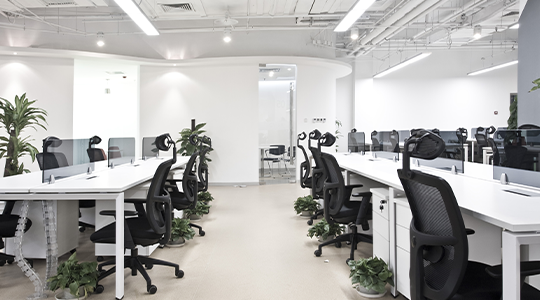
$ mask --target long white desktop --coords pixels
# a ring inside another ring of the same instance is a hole
[[[470,246],[470,257],[473,261],[480,256],[489,256],[489,248],[497,248],[502,243],[503,285],[503,299],[520,299],[520,245],[540,244],[540,213],[539,190],[523,186],[504,185],[493,179],[488,165],[465,163],[465,174],[454,174],[450,172],[428,167],[418,167],[411,163],[411,167],[441,177],[449,183],[453,190],[464,217],[467,227],[467,220],[481,220],[470,227],[477,230],[476,226],[485,227],[491,240],[486,240],[482,232],[477,231],[478,238],[482,241]],[[402,162],[379,158],[373,158],[371,154],[361,155],[357,153],[348,154],[338,153],[334,155],[341,168],[360,176],[360,180],[368,188],[386,187],[389,191],[388,203],[384,202],[385,208],[390,208],[387,213],[389,237],[389,249],[390,267],[395,267],[400,253],[396,244],[400,243],[408,245],[409,236],[402,231],[404,217],[400,213],[400,207],[408,206],[401,183],[397,175],[397,169],[401,168]],[[407,257],[402,257],[403,264],[407,266],[406,270],[393,271],[397,276],[396,281],[402,283],[404,294],[408,295],[408,266]],[[538,196],[529,197],[510,192],[507,190],[517,190]],[[374,212],[379,208],[379,203],[374,201],[373,208]],[[495,257],[500,257],[500,246],[495,252]],[[408,217],[410,223],[410,210],[405,210]],[[377,227],[376,217],[374,213],[374,227]],[[499,233],[494,237],[493,232]],[[482,246],[476,249],[475,245]],[[374,244],[376,239],[374,235]]]
[[[118,166],[113,169],[105,168],[96,171],[89,175],[84,174],[58,180],[54,184],[41,183],[41,174],[32,173],[4,178],[0,179],[0,200],[69,200],[73,201],[84,200],[107,200],[115,202],[116,214],[116,220],[124,220],[124,203],[125,193],[131,189],[146,182],[152,178],[157,168],[164,160],[164,159],[151,159]],[[124,270],[124,222],[116,222],[116,240],[115,249],[117,270]],[[116,272],[116,299],[122,299],[124,295],[124,272]],[[179,156],[172,169],[184,166],[190,157]],[[59,241],[64,237],[58,236]],[[96,224],[96,231],[100,224]]]

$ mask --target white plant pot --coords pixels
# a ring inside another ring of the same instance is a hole
[[[74,299],[86,299],[86,297],[84,294],[84,290],[80,290],[79,293],[82,295],[78,297],[77,297],[71,294],[69,290],[70,289],[63,289],[61,292],[55,295],[55,299],[59,300]]]
[[[311,217],[313,214],[313,212],[311,211],[302,211],[300,215],[302,217]]]
[[[328,236],[325,240],[324,239],[323,241],[321,236],[317,236],[318,241],[322,243],[329,241],[334,239],[336,237],[333,235]]]
[[[192,220],[200,220],[201,218],[202,217],[197,215],[193,214],[195,215],[190,215],[189,219]]]
[[[386,290],[384,293],[380,294],[376,291],[369,289],[367,289],[359,284],[359,285],[355,286],[357,291],[362,297],[371,299],[376,298],[380,298],[386,295]]]
[[[186,241],[183,237],[181,237],[176,240],[172,241],[174,240],[169,241],[167,244],[168,247],[181,247],[185,245]]]

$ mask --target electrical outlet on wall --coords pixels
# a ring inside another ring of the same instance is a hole
[[[313,118],[312,121],[314,123],[324,123],[326,122],[326,118]]]

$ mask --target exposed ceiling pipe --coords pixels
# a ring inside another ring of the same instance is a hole
[[[379,43],[384,42],[384,40],[396,34],[405,29],[405,25],[415,19],[423,15],[427,14],[436,9],[450,0],[429,0],[423,2],[410,11],[405,13],[405,16],[392,23],[394,26],[390,28],[386,28],[382,33],[376,36],[369,39],[369,42],[372,46],[367,50],[362,53],[364,55],[368,53],[376,47]],[[365,44],[363,45],[359,45],[348,55],[352,56],[356,54]]]

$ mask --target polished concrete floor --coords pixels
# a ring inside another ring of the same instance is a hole
[[[332,246],[323,248],[322,257],[315,257],[313,253],[318,244],[317,240],[308,238],[306,234],[309,227],[306,223],[307,219],[295,215],[292,204],[297,197],[307,195],[309,191],[301,189],[297,184],[249,186],[245,188],[223,187],[211,187],[210,191],[215,198],[210,213],[196,223],[203,226],[207,234],[203,237],[197,236],[183,247],[157,249],[151,256],[180,264],[186,275],[181,279],[175,278],[173,268],[156,266],[148,272],[158,290],[154,296],[146,293],[146,284],[142,276],[131,277],[129,270],[125,270],[125,299],[218,299],[222,300],[263,299],[293,299],[297,300],[334,299],[363,299],[350,284],[349,269],[345,262],[351,248],[345,245],[339,249]],[[33,286],[16,265],[6,265],[0,268],[0,299],[25,299],[33,290]],[[93,244],[88,240],[92,231],[88,230],[80,235],[78,254],[79,260],[94,261]],[[114,299],[114,276],[101,281],[106,290],[101,294],[92,294],[89,299]],[[371,257],[372,245],[360,243],[356,253],[357,257]],[[36,260],[35,265],[37,271],[44,273],[44,261]],[[383,299],[395,299],[389,293]],[[59,261],[66,260],[69,255],[63,255]],[[49,292],[49,299],[54,299],[54,293]]]

